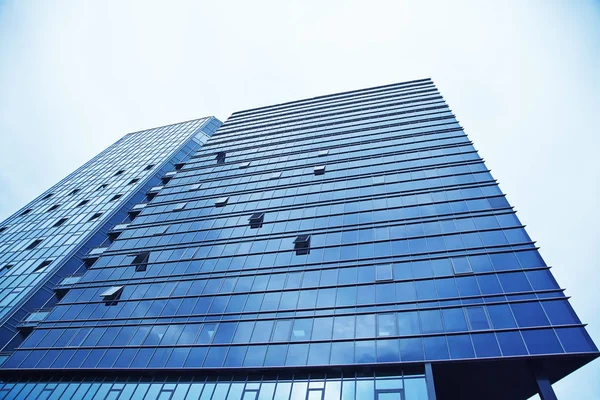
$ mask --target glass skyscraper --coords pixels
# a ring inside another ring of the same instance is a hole
[[[0,368],[0,399],[229,399],[233,400],[460,399],[525,399],[539,392],[545,400],[553,398],[551,384],[598,356],[598,351],[515,213],[431,80],[425,79],[235,112],[221,127],[216,119],[205,119],[129,135],[0,225],[0,264],[10,264],[1,277],[4,361]],[[109,200],[141,174],[144,178],[111,208]],[[79,212],[76,205],[87,198],[90,209]],[[191,140],[200,131],[211,138],[206,141]],[[53,229],[62,217],[67,221]]]
[[[82,271],[83,259],[91,249],[98,246],[107,239],[106,231],[127,219],[132,207],[146,197],[146,193],[165,179],[165,173],[174,169],[175,165],[183,162],[199,148],[221,124],[217,119],[211,117],[128,134],[0,224],[0,349],[4,352],[10,351],[21,342],[31,328],[47,315],[58,299],[54,291],[58,284],[66,282],[74,283]],[[98,254],[101,248],[92,250]]]

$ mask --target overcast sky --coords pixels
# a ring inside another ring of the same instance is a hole
[[[4,219],[127,132],[212,115],[224,121],[233,111],[343,91],[428,77],[435,82],[504,191],[558,279],[595,340],[600,343],[598,228],[600,221],[599,203],[600,29],[600,3],[591,1],[388,1],[295,1],[186,2],[64,1],[0,1],[0,219]],[[560,399],[600,399],[600,361],[595,361],[554,385]]]

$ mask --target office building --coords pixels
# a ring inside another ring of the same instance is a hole
[[[503,193],[431,80],[424,79],[235,112],[194,155],[181,162],[162,187],[152,189],[127,211],[130,218],[104,232],[105,238],[79,257],[77,275],[55,283],[53,306],[20,330],[26,338],[11,350],[0,369],[0,398],[102,399],[327,400],[366,399],[526,399],[539,391],[545,399],[553,398],[551,384],[597,357],[598,351]]]
[[[99,245],[107,240],[107,231],[128,218],[128,212],[150,192],[157,189],[165,177],[165,173],[174,174],[173,170],[195,152],[221,124],[217,119],[211,117],[128,134],[31,202],[0,224],[0,329],[0,350],[6,353],[18,345],[31,327],[44,317],[58,299],[53,291],[64,277],[82,272],[83,258],[92,249],[97,255],[104,249]],[[75,277],[68,277],[65,282],[74,282]]]

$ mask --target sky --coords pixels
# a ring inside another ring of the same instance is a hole
[[[432,78],[504,191],[557,278],[597,344],[600,340],[598,239],[600,178],[598,119],[600,104],[600,2],[586,1],[376,1],[168,1],[0,1],[0,220],[4,219],[126,133],[210,115],[225,120],[233,111],[332,93],[428,77]],[[554,385],[559,399],[600,399],[600,360],[595,361]]]

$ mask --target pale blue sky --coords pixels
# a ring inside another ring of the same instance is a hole
[[[598,119],[600,104],[600,3],[589,1],[388,1],[208,2],[42,1],[0,1],[0,220],[6,217],[127,132],[209,115],[225,120],[232,111],[314,96],[431,76],[450,105],[535,240],[560,283],[573,298],[572,303],[596,342],[600,343],[598,235],[599,158]],[[595,361],[554,385],[560,399],[600,399],[600,361]]]

